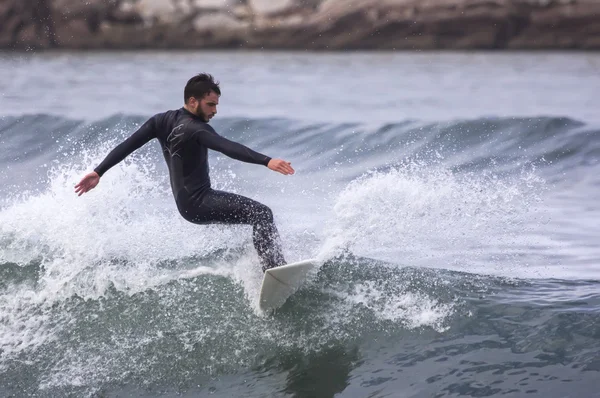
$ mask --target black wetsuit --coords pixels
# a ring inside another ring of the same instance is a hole
[[[179,212],[188,221],[199,224],[221,223],[236,224],[249,224],[253,226],[253,242],[263,264],[263,269],[285,264],[277,231],[270,208],[258,202],[242,196],[212,189],[209,176],[208,149],[216,150],[230,157],[244,162],[265,165],[272,159],[247,147],[218,135],[212,127],[201,119],[184,108],[154,115],[133,134],[109,153],[99,166],[94,170],[101,176],[108,170],[136,150],[155,137],[159,140],[169,171],[172,189]]]

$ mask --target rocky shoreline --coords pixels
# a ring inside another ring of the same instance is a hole
[[[383,50],[446,49],[571,49],[600,50],[600,1],[596,0],[86,0],[4,0],[0,5],[0,48],[7,50],[50,49],[273,49],[300,50],[350,50],[373,49]]]

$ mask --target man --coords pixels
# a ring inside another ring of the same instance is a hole
[[[261,261],[263,270],[285,264],[278,233],[270,208],[258,202],[242,196],[212,189],[209,176],[208,149],[218,151],[230,157],[244,162],[263,165],[274,171],[287,175],[295,174],[291,163],[280,159],[274,159],[254,151],[247,147],[218,135],[208,123],[216,114],[221,90],[211,75],[202,73],[191,78],[187,83],[184,90],[184,107],[157,114],[144,123],[137,131],[110,152],[98,167],[84,177],[75,187],[75,192],[80,196],[94,188],[99,182],[102,175],[133,152],[154,138],[158,139],[169,170],[171,186],[179,212],[188,221],[198,224],[225,223],[230,224],[249,224],[253,226],[253,242]]]

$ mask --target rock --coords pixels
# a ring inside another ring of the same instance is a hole
[[[193,0],[193,6],[197,9],[222,10],[231,9],[239,5],[243,4],[243,0]]]
[[[13,32],[24,22],[22,16],[19,16],[17,10],[17,0],[8,0],[0,3],[0,43],[4,46],[9,45],[13,40]]]
[[[0,43],[6,43],[7,48],[26,48],[53,47],[57,45],[55,33],[55,29],[51,5],[48,0],[6,0],[0,9]]]
[[[403,49],[422,48],[431,49],[444,48],[448,49],[481,48],[513,48],[513,44],[532,22],[532,15],[542,8],[555,15],[563,21],[572,14],[558,11],[561,7],[552,4],[541,5],[539,0],[441,0],[437,1],[393,0],[382,0],[375,2],[368,0],[355,0],[350,3],[340,0],[324,0],[312,22],[313,26],[320,34],[312,40],[317,48],[362,48]],[[531,48],[550,48],[566,46],[568,42],[564,40],[560,43],[546,44],[545,40]],[[558,33],[563,37],[573,37],[565,30]],[[553,27],[545,26],[544,31],[552,35]],[[584,29],[590,29],[591,21],[586,21]],[[590,42],[582,37],[577,42]],[[344,29],[345,26],[354,26],[352,30]],[[592,8],[590,4],[585,9]],[[526,44],[521,40],[520,45]]]
[[[108,14],[106,20],[109,22],[113,22],[127,24],[136,24],[144,22],[142,16],[138,13],[136,11],[131,3],[123,3],[120,7]]]
[[[178,11],[179,11],[171,0],[139,0],[134,6],[135,11],[140,15],[145,22],[149,25],[156,23],[164,24],[175,23],[183,17]]]
[[[340,12],[342,9],[342,7],[346,7],[347,11],[349,11],[357,8],[364,7],[366,2],[369,0],[342,1],[344,0],[323,0],[318,7],[318,11],[321,13]]]
[[[529,22],[518,35],[514,36],[508,43],[507,48],[561,48],[600,49],[600,25],[598,16],[600,15],[600,4],[589,1],[584,7],[581,3],[572,4],[563,3],[559,6],[550,8],[536,9],[530,15]]]
[[[249,0],[248,3],[254,15],[265,16],[274,15],[291,11],[300,7],[301,0]]]
[[[2,21],[9,16],[10,11],[15,7],[15,1],[13,0],[6,0],[2,2],[0,2],[0,20],[3,20]]]
[[[245,20],[249,20],[253,16],[252,11],[248,5],[246,4],[242,4],[232,8],[231,14],[235,16],[236,18]]]
[[[334,50],[363,49],[600,49],[600,2],[596,0],[84,0],[0,0],[0,48],[13,49],[58,47],[63,48],[252,48]]]
[[[57,34],[60,44],[64,46],[68,46],[72,48],[84,48],[95,39],[87,21],[83,19],[74,19],[58,27]]]
[[[16,42],[21,46],[26,49],[41,47],[39,40],[37,37],[37,33],[36,29],[34,25],[29,25],[20,30],[16,37]]]
[[[62,18],[69,20],[87,16],[92,14],[103,15],[108,15],[113,10],[118,8],[118,0],[86,0],[85,2],[80,0],[45,0],[52,5],[50,6],[53,10],[53,14],[58,15]]]
[[[193,27],[198,31],[210,30],[211,31],[220,30],[224,32],[229,31],[244,29],[250,26],[250,23],[239,20],[225,13],[213,13],[215,14],[200,15],[193,20]]]
[[[206,15],[200,15],[195,18],[193,22],[194,27],[197,33],[194,37],[193,42],[201,42],[203,48],[224,48],[239,47],[244,43],[244,38],[247,34],[247,28],[251,26],[250,22],[239,20],[224,12]]]

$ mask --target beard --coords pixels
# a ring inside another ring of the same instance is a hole
[[[202,110],[199,104],[194,111],[195,115],[199,117],[205,122],[208,122],[209,120],[207,116]]]

